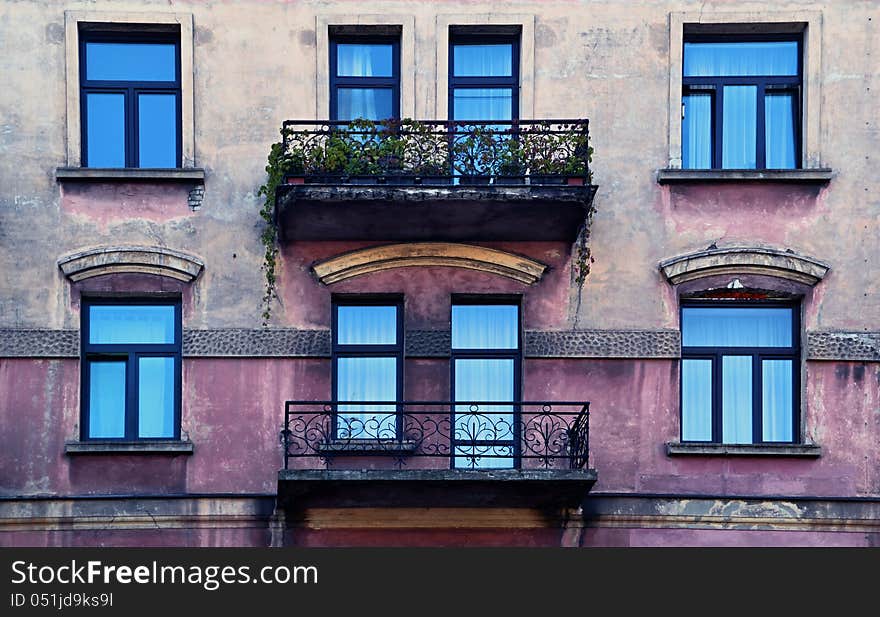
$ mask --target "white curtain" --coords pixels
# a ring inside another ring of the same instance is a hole
[[[337,306],[337,344],[344,345],[394,345],[397,341],[397,306]]]
[[[337,44],[337,75],[348,77],[386,77],[392,75],[392,46],[388,44]]]
[[[340,404],[337,417],[337,435],[340,439],[357,438],[382,439],[392,439],[396,437],[396,407],[394,403],[397,397],[397,359],[393,357],[339,357],[337,361],[337,396],[339,401],[389,401],[388,405],[376,405]]]
[[[682,441],[712,441],[712,361],[708,359],[683,359],[682,364]]]
[[[765,119],[766,167],[776,169],[790,169],[795,167],[794,112],[794,96],[790,93],[785,92],[781,93],[765,93]]]
[[[687,169],[708,169],[712,167],[712,95],[707,93],[687,95],[683,97],[682,140],[683,154],[683,167]]]
[[[454,61],[453,65],[454,75],[458,77],[478,77],[501,76],[511,76],[513,68],[512,45],[508,43],[498,44],[454,45]]]
[[[455,407],[456,414],[454,430],[456,439],[466,441],[472,440],[509,441],[513,439],[513,405],[479,405],[475,411],[469,403],[484,401],[494,402],[514,401],[514,361],[510,359],[456,359],[454,368],[455,390],[454,394],[456,402],[463,402]],[[455,467],[513,468],[512,446],[503,445],[497,446],[465,445],[456,448]]]
[[[682,310],[682,344],[686,347],[789,347],[792,343],[792,314],[789,308],[737,308],[687,307]]]
[[[723,91],[722,148],[722,167],[730,169],[752,169],[756,167],[757,88],[753,86],[724,86]]]
[[[793,377],[791,360],[763,360],[762,365],[763,393],[763,413],[762,428],[764,441],[771,441],[788,442],[792,441],[792,424],[793,404],[792,397]]]
[[[170,438],[174,436],[174,393],[175,359],[171,357],[139,357],[138,362],[138,435],[143,438]]]
[[[515,305],[452,305],[452,347],[456,349],[516,349],[518,345],[518,316],[519,308]]]
[[[793,41],[767,41],[763,42],[697,43],[684,43],[684,76],[793,76],[798,74],[798,60],[797,43]]]

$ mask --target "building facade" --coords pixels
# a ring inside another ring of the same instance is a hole
[[[0,545],[259,546],[426,545],[627,546],[700,545],[878,545],[880,538],[880,187],[873,169],[880,120],[880,3],[792,1],[786,3],[657,1],[407,2],[2,2],[0,37],[7,86],[0,91],[0,447]]]

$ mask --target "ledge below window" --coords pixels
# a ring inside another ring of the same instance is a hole
[[[186,440],[177,441],[159,440],[117,441],[107,441],[94,440],[90,441],[70,441],[65,443],[65,453],[69,455],[92,454],[192,454],[194,450],[193,442]]]
[[[175,182],[204,183],[205,175],[205,170],[201,168],[100,168],[75,167],[58,167],[56,171],[56,181],[86,181],[159,182]]]
[[[684,183],[757,182],[766,183],[770,182],[802,184],[827,184],[833,178],[833,171],[828,168],[802,169],[788,169],[778,170],[774,169],[760,170],[710,169],[684,169],[668,168],[657,171],[657,183],[662,184]]]
[[[667,456],[726,456],[791,457],[818,458],[821,454],[821,447],[814,444],[716,444],[670,442],[666,444]]]

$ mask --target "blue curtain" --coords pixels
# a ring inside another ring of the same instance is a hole
[[[793,377],[791,360],[762,360],[763,394],[763,415],[762,428],[764,441],[772,441],[789,442],[793,440],[792,428],[793,401],[792,397]]]
[[[392,357],[339,357],[337,361],[337,396],[339,401],[390,401],[388,405],[339,405],[337,420],[337,436],[342,439],[353,438],[390,439],[396,438],[395,403],[397,396],[397,359]]]
[[[175,361],[173,357],[140,357],[138,363],[138,397],[139,401],[138,418],[138,435],[143,438],[170,438],[174,436],[174,369]]]
[[[391,44],[357,44],[339,43],[337,47],[337,75],[348,77],[388,77],[393,75],[393,49]]]
[[[766,167],[776,169],[790,169],[795,167],[796,155],[795,151],[794,108],[794,96],[790,93],[769,93],[765,93],[765,133]]]
[[[513,68],[512,44],[477,44],[475,45],[454,45],[453,74],[458,77],[478,77],[501,76],[511,76]]]
[[[712,108],[713,98],[711,94],[705,93],[687,95],[683,97],[682,142],[683,167],[687,169],[708,169],[712,167]]]
[[[514,401],[514,361],[510,359],[456,359],[454,370],[455,387],[454,398],[463,403],[455,407],[456,412],[454,430],[456,439],[466,440],[510,441],[514,440],[512,405],[480,405],[475,412],[467,402],[474,401]],[[508,468],[513,467],[512,446],[478,445],[456,447],[455,467]]]
[[[734,308],[688,307],[682,309],[682,345],[688,347],[789,347],[792,343],[792,314],[789,308]]]
[[[757,95],[757,88],[753,86],[724,86],[723,91],[722,150],[722,167],[730,169],[752,169],[756,167]]]
[[[126,361],[91,361],[89,365],[89,438],[121,438],[125,436],[126,377]]]
[[[767,41],[763,42],[693,43],[684,43],[684,76],[793,76],[798,74],[798,44],[793,41]]]
[[[456,349],[517,349],[519,345],[519,307],[515,305],[452,305],[452,347]]]
[[[129,305],[98,305],[90,307],[89,342],[95,344],[122,344],[126,343],[147,344],[173,344],[175,340],[174,317],[174,307],[163,305],[147,305],[143,306]]]
[[[682,440],[687,441],[712,441],[712,361],[708,359],[683,359],[682,364]]]
[[[337,345],[394,345],[397,341],[397,306],[337,306]]]
[[[740,444],[753,442],[752,429],[752,356],[723,356],[722,362],[722,443]]]

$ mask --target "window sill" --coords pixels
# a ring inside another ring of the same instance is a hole
[[[821,447],[814,444],[724,444],[692,443],[670,442],[666,444],[667,456],[736,456],[769,457],[790,457],[817,458],[821,456]]]
[[[746,182],[812,184],[827,184],[833,177],[833,171],[827,168],[774,170],[776,169],[756,170],[715,169],[704,170],[668,168],[657,171],[657,180],[658,184],[691,183]]]
[[[87,441],[70,441],[65,443],[65,454],[71,455],[92,454],[193,454],[194,446],[190,440],[150,440],[128,441],[95,440]]]
[[[56,180],[60,182],[92,181],[157,182],[187,182],[204,184],[205,170],[201,168],[101,168],[75,167],[58,167],[56,171]]]
[[[316,445],[316,450],[319,454],[326,455],[332,454],[339,455],[358,454],[381,455],[404,455],[413,453],[418,445],[413,441],[397,441],[370,439],[336,439]]]

